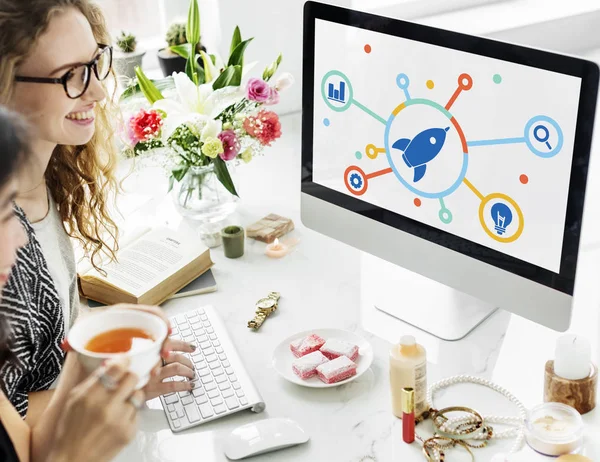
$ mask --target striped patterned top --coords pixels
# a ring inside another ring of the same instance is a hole
[[[28,237],[28,244],[18,251],[16,264],[3,291],[0,303],[0,313],[5,315],[12,333],[11,347],[16,359],[3,365],[0,369],[0,387],[22,417],[26,416],[28,406],[28,392],[47,390],[59,376],[64,360],[64,354],[60,346],[64,336],[64,319],[60,300],[39,243],[32,227],[22,210],[15,205],[15,212],[25,229]]]

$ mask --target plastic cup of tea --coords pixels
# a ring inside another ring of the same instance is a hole
[[[104,360],[125,356],[129,358],[129,371],[135,374],[139,379],[135,389],[143,388],[149,380],[150,373],[160,360],[160,351],[168,333],[168,328],[165,322],[158,316],[141,311],[133,310],[108,309],[98,313],[92,313],[78,319],[71,329],[68,335],[68,342],[71,348],[78,353],[80,361],[89,374],[99,367]],[[133,348],[128,351],[117,353],[94,352],[87,349],[89,342],[100,334],[104,334],[118,329],[140,329],[151,337],[152,342],[146,342],[137,348]]]

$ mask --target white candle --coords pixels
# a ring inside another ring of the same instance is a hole
[[[554,369],[555,374],[560,377],[571,380],[578,380],[583,379],[589,376],[591,368],[591,347],[590,343],[586,338],[571,334],[567,334],[562,336],[557,340],[555,352]]]

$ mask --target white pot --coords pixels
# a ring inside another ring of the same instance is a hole
[[[135,78],[135,69],[137,66],[142,67],[142,60],[147,51],[136,51],[129,53],[124,53],[117,50],[113,57],[113,62],[114,68],[118,76],[121,76],[130,79]]]

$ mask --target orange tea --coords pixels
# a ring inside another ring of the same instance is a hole
[[[102,333],[89,340],[85,347],[89,351],[96,353],[122,353],[140,349],[149,345],[154,341],[153,337],[143,330],[136,328],[119,328]]]

